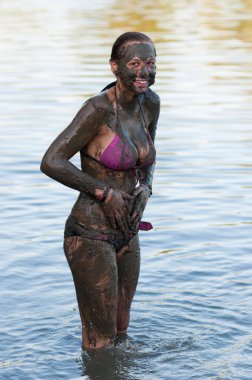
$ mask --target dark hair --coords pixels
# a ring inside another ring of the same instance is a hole
[[[138,32],[128,32],[124,33],[117,38],[112,47],[111,56],[111,60],[118,60],[120,57],[120,49],[126,42],[133,41],[144,42],[148,42],[153,44],[152,40],[146,35],[142,33]]]

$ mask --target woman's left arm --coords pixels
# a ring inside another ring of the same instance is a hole
[[[131,219],[132,223],[132,229],[137,229],[143,215],[144,210],[146,206],[148,199],[152,193],[152,188],[153,176],[155,168],[155,161],[151,166],[141,169],[142,178],[139,182],[139,186],[135,189],[133,194],[135,198],[134,207]],[[148,128],[151,138],[154,145],[157,126],[160,110],[160,102],[159,98],[155,93],[155,101],[152,105],[153,109],[152,118]]]
[[[157,123],[159,118],[160,110],[160,101],[156,94],[155,94],[157,98],[153,106],[154,108],[153,117],[148,127],[148,130],[152,140],[152,141],[154,145],[156,132],[157,127]],[[155,168],[155,161],[152,165],[142,169],[141,171],[142,177],[140,181],[140,186],[143,185],[147,186],[150,190],[150,194],[152,194],[152,188],[153,176]]]

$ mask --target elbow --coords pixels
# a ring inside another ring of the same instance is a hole
[[[52,157],[51,157],[46,153],[43,158],[41,162],[40,168],[41,172],[52,178],[54,178],[55,174],[56,171],[57,173],[58,165],[57,160],[56,160]]]
[[[42,160],[41,163],[40,168],[41,172],[47,175],[48,175],[48,173],[50,170],[50,165],[49,161],[50,162],[47,158],[46,155],[45,155]]]
[[[62,182],[65,175],[65,161],[57,157],[55,157],[46,153],[43,158],[41,162],[40,168],[41,172],[42,172],[49,177],[57,181]]]

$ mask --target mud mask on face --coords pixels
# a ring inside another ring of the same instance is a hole
[[[134,92],[138,92],[137,91],[134,85],[134,82],[138,76],[145,79],[148,81],[148,86],[151,86],[155,81],[155,65],[151,70],[146,68],[146,65],[140,69],[132,68],[127,67],[127,63],[137,56],[141,61],[146,62],[146,60],[151,58],[155,59],[155,51],[153,45],[149,43],[134,43],[136,44],[129,45],[121,48],[119,55],[120,57],[118,67],[116,74],[121,80],[127,88]]]

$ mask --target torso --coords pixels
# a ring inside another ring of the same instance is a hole
[[[155,161],[155,149],[147,129],[147,122],[140,113],[139,108],[131,112],[121,109],[115,109],[117,106],[111,94],[111,88],[108,92],[109,102],[105,105],[110,108],[107,112],[110,116],[105,124],[101,125],[99,132],[81,151],[81,166],[83,171],[92,176],[102,181],[113,188],[119,189],[131,194],[136,186],[136,182],[135,169],[139,166],[149,166]],[[88,195],[81,193],[72,210],[71,214],[81,223],[89,228],[97,230],[109,230],[110,226],[99,202]]]

